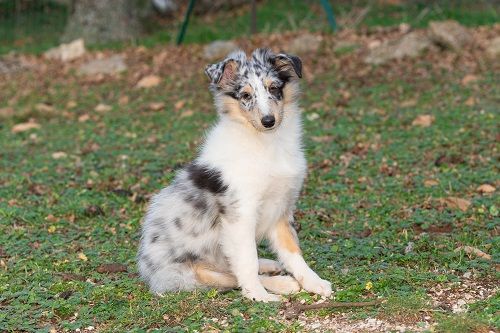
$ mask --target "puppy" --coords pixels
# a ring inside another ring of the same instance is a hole
[[[283,54],[275,54],[268,49],[256,49],[248,59],[242,51],[233,52],[222,62],[210,65],[206,69],[219,118],[207,135],[197,158],[178,172],[172,184],[153,197],[144,220],[138,258],[139,273],[152,291],[158,293],[207,287],[224,288],[240,288],[245,297],[258,301],[280,301],[279,294],[297,293],[300,289],[326,296],[331,296],[331,284],[318,276],[303,259],[295,230],[291,226],[295,204],[302,186],[306,171],[306,161],[302,150],[300,110],[298,106],[299,89],[298,81],[302,76],[302,62],[297,56]],[[281,263],[267,259],[258,259],[256,243],[266,239]],[[281,272],[282,267],[293,276],[265,274]]]

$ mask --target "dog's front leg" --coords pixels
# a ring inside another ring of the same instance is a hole
[[[299,283],[306,291],[315,293],[328,297],[332,294],[331,283],[320,278],[307,264],[303,258],[299,245],[297,236],[295,231],[291,226],[290,222],[293,217],[283,217],[270,231],[268,236],[271,246],[278,256],[280,262],[284,265],[285,269],[291,273]]]
[[[222,220],[222,246],[224,254],[228,258],[232,273],[237,277],[238,284],[241,289],[244,296],[253,300],[266,302],[273,301],[280,301],[281,297],[267,292],[260,281],[258,274],[259,266],[255,236],[256,220],[250,215],[243,215],[235,220]]]

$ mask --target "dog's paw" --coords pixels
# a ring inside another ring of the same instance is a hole
[[[315,277],[310,277],[302,279],[301,284],[303,289],[309,292],[315,293],[325,297],[330,297],[332,293],[332,289],[331,284],[330,282],[322,279],[317,276],[313,276]]]
[[[277,275],[283,271],[283,268],[280,263],[274,260],[263,258],[259,258],[259,274]]]
[[[281,296],[269,293],[263,288],[261,289],[263,290],[256,291],[258,290],[253,290],[251,291],[247,290],[243,290],[243,292],[242,292],[245,297],[254,301],[263,302],[267,303],[268,302],[278,302],[282,301],[282,297]]]

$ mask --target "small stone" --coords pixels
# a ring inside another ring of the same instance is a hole
[[[211,43],[205,46],[203,52],[205,59],[211,61],[217,60],[221,60],[226,57],[230,53],[240,48],[235,42],[231,41],[218,40]]]
[[[400,59],[406,57],[418,57],[422,52],[430,47],[431,43],[427,36],[419,32],[413,32],[403,36],[400,39],[383,43],[378,46],[370,48],[372,49],[364,61],[370,64],[382,64],[394,59]]]
[[[322,42],[322,38],[323,37],[307,33],[297,37],[290,42],[288,49],[290,53],[297,54],[314,54],[318,50]]]
[[[437,44],[449,49],[460,51],[463,47],[472,42],[472,36],[468,30],[457,22],[453,20],[449,20],[445,21],[436,21],[430,22],[429,26],[430,38]]]
[[[86,51],[85,49],[84,40],[80,38],[71,42],[67,44],[62,44],[57,47],[50,49],[44,53],[44,57],[48,59],[52,59],[59,60],[65,62],[73,60],[78,58],[84,55]]]
[[[500,36],[499,36],[490,41],[489,40],[489,45],[487,46],[486,51],[487,56],[491,58],[492,59],[498,59],[500,55]]]
[[[86,63],[81,66],[78,70],[78,75],[87,75],[110,74],[116,74],[124,71],[128,68],[124,61],[124,57],[120,55],[115,55],[110,57],[102,59],[96,59]]]

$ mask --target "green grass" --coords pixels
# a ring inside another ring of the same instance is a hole
[[[167,294],[162,299],[151,295],[136,276],[135,260],[141,219],[146,204],[142,198],[158,190],[172,179],[175,168],[191,159],[204,130],[215,118],[201,75],[185,81],[166,79],[160,87],[145,91],[132,90],[124,80],[94,85],[81,85],[70,75],[68,83],[39,82],[42,91],[35,89],[20,95],[11,103],[19,113],[0,122],[0,244],[3,254],[0,270],[0,331],[48,331],[50,327],[68,330],[96,326],[100,331],[199,330],[214,328],[265,332],[300,331],[299,323],[277,321],[279,305],[253,303],[243,299],[239,292],[219,293],[215,291]],[[389,300],[379,308],[352,310],[353,319],[374,316],[394,320],[420,320],[420,312],[432,310],[426,293],[430,288],[461,280],[464,272],[474,271],[478,280],[499,281],[493,263],[453,252],[458,245],[474,246],[491,254],[495,263],[500,259],[500,238],[494,234],[498,227],[498,195],[481,196],[474,191],[482,183],[495,183],[498,174],[496,133],[498,129],[498,90],[493,72],[483,74],[476,89],[459,84],[464,73],[437,74],[421,79],[382,77],[365,84],[340,80],[337,70],[330,69],[305,86],[304,105],[308,115],[312,104],[323,101],[316,111],[322,121],[305,120],[306,148],[309,164],[309,176],[299,203],[300,237],[306,260],[320,275],[333,282],[335,298],[340,301],[355,301],[378,296]],[[440,331],[465,331],[478,325],[498,326],[498,297],[474,304],[465,318],[450,313],[438,318]],[[465,212],[440,207],[434,199],[451,195],[469,199],[473,205]],[[11,134],[10,126],[35,116],[42,127],[29,133]],[[23,81],[11,80],[0,94],[0,109],[24,86]],[[411,123],[416,114],[434,113],[436,121],[430,128],[412,127]],[[104,263],[120,263],[128,266],[128,273],[104,274],[96,271]],[[183,118],[171,107],[178,99],[186,99],[186,108],[197,110],[192,117]],[[415,230],[447,225],[453,225],[453,231],[446,233],[420,233]],[[352,92],[346,107],[334,107],[341,89]],[[55,109],[51,114],[34,111],[34,105],[41,102],[51,104]],[[146,105],[153,101],[165,101],[167,106],[165,111],[149,111]],[[114,106],[112,111],[102,114],[91,111],[99,102]],[[443,154],[458,157],[436,166],[434,161]],[[417,98],[416,106],[401,108],[398,104],[410,98]],[[92,115],[91,120],[79,124],[75,119],[84,112]],[[479,101],[474,107],[466,106],[464,101],[473,94]],[[423,181],[430,178],[439,180],[439,185],[425,188]],[[120,95],[130,96],[129,105],[118,106]],[[293,298],[314,301],[317,297],[302,293]],[[67,158],[54,159],[51,154],[60,151],[67,152]],[[329,143],[316,142],[313,137],[332,137]],[[347,168],[340,162],[347,154],[352,158]],[[77,102],[76,108],[68,110],[66,106],[69,100]],[[409,242],[413,242],[413,252],[404,253]],[[333,312],[325,310],[311,316],[322,316]],[[187,96],[186,91],[196,91],[196,97]]]
[[[442,0],[429,3],[422,1],[403,1],[396,5],[385,5],[375,1],[358,0],[354,1],[331,1],[340,28],[344,25],[351,26],[363,8],[369,9],[358,24],[362,26],[387,26],[396,25],[404,22],[416,27],[426,27],[431,20],[439,20],[454,19],[467,26],[487,25],[499,22],[499,13],[492,1],[484,0],[479,1],[465,0],[448,1]],[[21,52],[40,53],[51,47],[58,45],[68,16],[68,9],[48,1],[36,2],[17,14],[12,1],[0,1],[0,55],[13,50]],[[275,0],[265,0],[258,4],[258,31],[264,33],[304,30],[331,32],[324,12],[319,2],[298,0],[283,1]],[[247,6],[233,12],[223,12],[206,16],[192,15],[185,38],[185,43],[205,43],[215,40],[241,37],[249,35],[250,8]],[[164,22],[148,20],[147,27],[148,32],[133,42],[134,45],[144,45],[148,47],[175,42],[183,15],[179,15],[175,20]],[[131,43],[115,43],[111,45],[88,45],[91,49],[107,47],[122,48]]]

